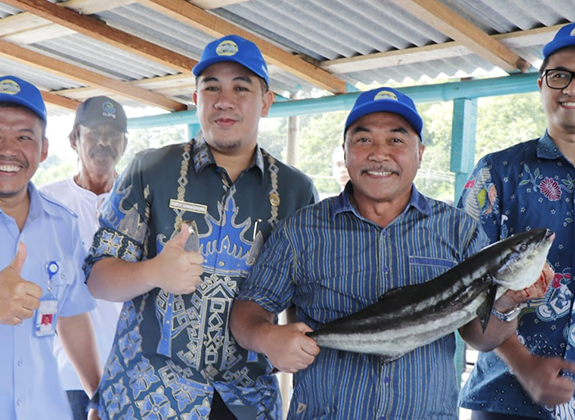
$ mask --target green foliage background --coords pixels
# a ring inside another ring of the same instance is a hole
[[[543,135],[546,125],[546,120],[540,104],[538,92],[523,94],[479,99],[476,144],[476,162],[482,155]],[[335,147],[340,147],[343,141],[343,129],[347,111],[299,116],[299,128],[297,144],[297,167],[313,179],[322,197],[337,194],[340,188],[332,175],[332,154]],[[450,172],[452,102],[418,104],[418,109],[424,120],[424,142],[426,146],[422,166],[415,182],[418,188],[425,194],[441,200],[452,201],[454,197],[454,174]],[[161,128],[130,130],[128,148],[118,167],[119,171],[123,170],[139,150],[185,141],[187,135],[185,126],[173,126]],[[262,120],[259,138],[260,145],[280,160],[286,160],[287,117]],[[38,186],[72,176],[76,171],[76,162],[52,154],[41,165],[33,180]]]

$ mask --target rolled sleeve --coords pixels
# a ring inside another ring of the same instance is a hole
[[[251,272],[242,285],[237,299],[251,301],[261,306],[270,313],[278,314],[290,306],[294,291],[294,281],[295,263],[292,245],[289,241],[284,225],[280,224],[266,243],[260,257]]]

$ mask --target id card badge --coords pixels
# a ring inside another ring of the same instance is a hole
[[[47,294],[40,299],[40,305],[37,311],[34,326],[34,333],[36,337],[53,336],[56,331],[56,327],[58,308],[58,299],[52,294],[52,277],[59,272],[59,266],[57,262],[51,260],[46,266],[46,271],[49,277],[47,288]]]
[[[41,298],[39,308],[38,308],[34,325],[34,332],[36,337],[53,336],[56,331],[57,312],[58,306],[58,300],[52,295],[50,294]]]

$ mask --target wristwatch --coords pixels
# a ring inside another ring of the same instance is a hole
[[[506,322],[510,322],[517,318],[518,316],[526,305],[527,304],[520,304],[508,310],[507,312],[503,313],[494,308],[492,308],[492,314],[501,321]]]

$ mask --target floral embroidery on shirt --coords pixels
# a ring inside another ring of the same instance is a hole
[[[561,199],[562,192],[560,187],[558,183],[554,180],[546,176],[539,186],[541,191],[550,201],[557,201]]]

